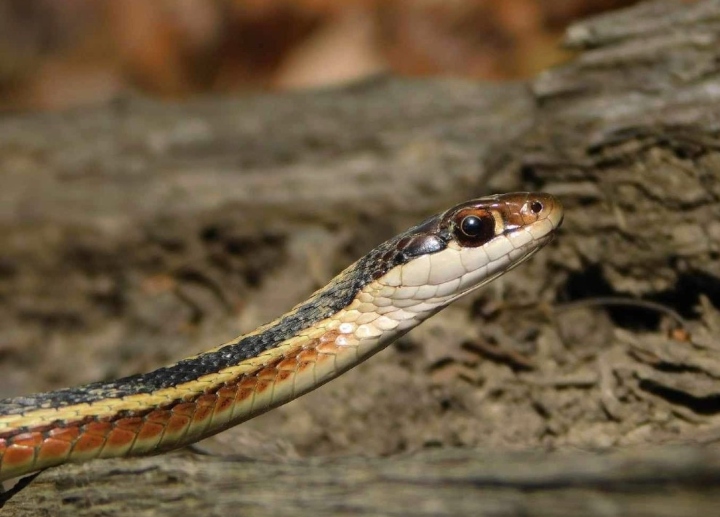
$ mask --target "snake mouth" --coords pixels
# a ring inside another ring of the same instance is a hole
[[[554,238],[554,233],[550,233],[534,241],[524,253],[520,253],[518,257],[512,259],[509,265],[498,269],[496,273],[483,280],[475,286],[470,287],[458,296],[463,296],[489,283],[508,272],[516,268],[528,260],[541,250],[546,245]]]

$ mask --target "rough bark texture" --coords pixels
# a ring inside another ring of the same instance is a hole
[[[75,468],[72,477],[61,471],[51,471],[11,502],[17,515],[39,516],[70,515],[81,517],[96,515],[268,515],[319,516],[351,515],[364,516],[478,516],[523,515],[560,517],[586,515],[604,515],[661,517],[671,515],[713,515],[708,510],[720,507],[717,485],[720,481],[720,456],[693,449],[639,451],[616,454],[516,452],[494,453],[475,450],[443,449],[394,458],[352,458],[265,463],[241,461],[236,458],[167,456],[161,462],[151,458],[132,461],[112,460]]]
[[[310,395],[200,445],[219,456],[176,455],[69,466],[48,471],[6,504],[7,515],[106,515],[241,514],[626,515],[687,515],[720,503],[720,496],[708,486],[720,481],[720,459],[712,447],[720,436],[720,139],[720,2],[651,2],[570,28],[566,42],[580,51],[574,61],[524,84],[487,86],[458,81],[414,81],[379,78],[342,90],[233,99],[206,99],[175,106],[130,98],[109,106],[60,114],[11,117],[0,121],[0,396],[8,396],[138,372],[210,347],[279,314],[376,243],[424,215],[471,196],[500,190],[543,189],[559,195],[568,209],[563,232],[550,248],[476,297],[454,305],[369,362]],[[614,455],[570,452],[618,446]],[[562,449],[566,452],[513,452],[509,449]],[[661,449],[667,443],[695,444],[693,448]],[[650,443],[650,449],[623,448]]]

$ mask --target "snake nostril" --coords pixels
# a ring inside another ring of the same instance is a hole
[[[536,200],[531,202],[530,207],[531,211],[536,214],[538,214],[544,209],[543,204],[539,201]]]

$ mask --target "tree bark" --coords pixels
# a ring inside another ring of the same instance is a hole
[[[50,471],[11,501],[15,516],[55,515],[59,516],[124,515],[295,515],[299,516],[372,515],[458,516],[526,515],[530,516],[625,515],[641,516],[695,515],[720,505],[720,495],[716,489],[720,476],[720,455],[693,449],[627,451],[619,454],[519,452],[492,453],[475,450],[441,449],[405,457],[383,458],[349,458],[280,463],[248,462],[233,458],[170,455],[161,459],[109,460],[76,467],[70,477],[67,469]]]

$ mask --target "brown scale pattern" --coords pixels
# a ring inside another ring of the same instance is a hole
[[[215,387],[191,400],[179,400],[166,407],[151,410],[143,414],[123,415],[103,420],[92,418],[30,429],[25,432],[0,438],[0,478],[6,478],[15,472],[23,473],[64,463],[104,457],[151,454],[166,451],[191,443],[200,437],[217,432],[237,423],[230,420],[228,415],[236,406],[280,383],[293,381],[293,377],[338,352],[334,342],[339,334],[331,330],[320,338],[304,343],[302,348],[254,371],[222,385]],[[242,420],[254,415],[243,414]],[[214,420],[219,425],[211,425]]]

